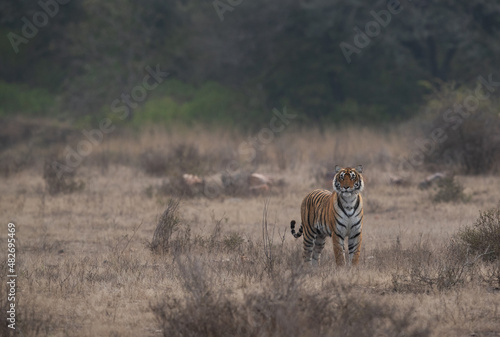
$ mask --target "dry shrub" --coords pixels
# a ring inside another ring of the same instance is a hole
[[[180,229],[181,225],[181,219],[179,218],[178,211],[180,200],[170,199],[165,210],[159,218],[151,243],[149,243],[149,247],[153,252],[157,253],[161,253],[168,252],[172,248],[173,238],[174,233]]]
[[[224,252],[241,252],[247,250],[246,245],[243,245],[244,239],[238,234],[234,233],[223,236],[221,232],[221,223],[223,219],[216,220],[211,218],[215,225],[212,230],[202,234],[196,233],[194,236],[191,230],[191,226],[182,219],[178,214],[178,210],[168,215],[171,200],[169,200],[169,205],[165,211],[160,217],[152,242],[147,245],[154,253],[170,253],[175,257],[181,254],[196,252],[202,254],[210,254]]]
[[[259,291],[249,291],[239,296],[235,296],[219,285],[215,273],[203,263],[187,258],[177,263],[185,297],[181,299],[168,295],[157,303],[151,305],[151,309],[164,336],[356,336],[427,336],[431,334],[427,324],[416,320],[411,308],[396,308],[380,298],[374,298],[355,292],[352,286],[332,281],[319,289],[308,285],[309,274],[300,269],[291,270],[289,274],[276,280],[269,280],[261,285]]]
[[[494,208],[481,213],[473,226],[468,226],[462,229],[457,235],[457,241],[466,247],[462,248],[469,251],[473,254],[481,255],[485,261],[495,261],[500,260],[500,208]]]
[[[428,116],[435,116],[432,121],[424,128],[425,135],[431,135],[434,130],[439,129],[444,131],[443,137],[439,137],[441,141],[436,144],[436,148],[430,153],[426,153],[425,161],[429,167],[434,169],[438,166],[451,165],[467,174],[480,174],[498,170],[500,163],[500,122],[496,105],[492,100],[478,101],[478,106],[470,111],[465,108],[468,98],[474,96],[474,92],[461,88],[457,88],[452,84],[441,86],[439,91],[435,91],[435,96],[429,100],[425,108]]]
[[[177,146],[173,148],[170,154],[169,159],[169,164],[174,167],[181,172],[184,173],[188,172],[197,174],[199,173],[203,173],[201,170],[205,163],[206,158],[200,154],[198,147],[191,144],[182,143]]]
[[[154,151],[150,150],[143,153],[140,157],[140,166],[147,174],[155,176],[162,176],[166,174],[168,170],[169,165],[168,164],[168,159],[165,153],[158,151]]]
[[[202,234],[191,235],[191,228],[179,215],[179,211],[180,199],[170,199],[165,210],[160,216],[151,242],[147,246],[155,253],[170,253],[174,256],[178,256],[183,253],[189,253],[195,251],[201,254],[206,253],[210,255],[216,253],[237,253],[237,256],[246,255],[253,255],[253,246],[251,242],[246,240],[238,233],[231,233],[222,235],[222,222],[228,219],[223,217],[217,220],[213,214],[211,220],[214,225],[212,230]]]
[[[60,170],[54,162],[63,162],[55,157],[47,157],[44,164],[43,174],[43,178],[45,181],[47,189],[50,195],[63,194],[67,194],[80,191],[84,189],[85,185],[84,181],[78,180],[80,181],[75,180],[76,168],[69,172],[60,173]]]
[[[484,282],[491,287],[492,290],[496,291],[500,291],[500,260],[497,260],[484,266],[483,267],[480,274],[482,281]]]
[[[449,244],[442,249],[432,250],[426,245],[415,245],[411,248],[400,252],[399,257],[395,266],[396,271],[392,272],[392,289],[397,292],[424,293],[447,290],[464,284],[473,279],[477,269],[479,256],[461,250],[452,239]],[[398,254],[397,247],[395,254]]]
[[[497,170],[500,160],[500,120],[496,112],[494,113],[478,111],[466,120],[458,129],[456,133],[450,133],[450,137],[443,145],[444,150],[455,160],[462,166],[464,173],[469,174],[482,174]]]
[[[466,202],[471,198],[465,194],[463,185],[457,181],[454,175],[448,175],[439,180],[436,193],[432,198],[436,202]]]
[[[222,235],[222,227],[223,221],[227,222],[227,218],[223,217],[217,220],[212,213],[211,222],[215,225],[211,231],[207,231],[207,235],[198,234],[193,237],[185,238],[186,243],[184,251],[192,251],[196,249],[198,253],[206,253],[210,256],[215,253],[235,253],[239,256],[244,255],[249,252],[249,247],[253,247],[251,241],[246,241],[239,233],[233,232],[228,234]]]
[[[242,246],[245,241],[243,237],[238,233],[234,233],[226,234],[224,237],[222,242],[224,247],[226,251],[241,251]]]
[[[387,263],[388,268],[397,268],[392,274],[393,291],[418,293],[440,291],[454,288],[476,280],[481,280],[495,288],[500,288],[500,207],[481,213],[473,227],[466,227],[456,234],[443,248],[432,250],[426,245],[417,244],[409,249],[402,249],[400,244],[393,245],[389,250],[375,251],[375,258],[383,260],[384,255],[392,260]]]
[[[285,232],[281,238],[281,244],[277,246],[274,242],[275,238],[275,232],[276,226],[273,226],[271,231],[268,221],[268,214],[269,198],[264,205],[262,220],[261,224],[262,230],[262,237],[264,257],[264,269],[270,277],[274,276],[277,271],[277,267],[283,263],[283,259],[284,253],[283,245],[285,238]]]

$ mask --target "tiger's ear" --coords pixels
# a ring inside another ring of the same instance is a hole
[[[363,168],[362,165],[357,165],[359,166],[356,166],[355,170],[359,173],[362,173]]]
[[[335,173],[338,173],[341,169],[342,168],[338,165],[336,165],[335,168]]]

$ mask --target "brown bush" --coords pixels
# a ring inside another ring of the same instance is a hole
[[[180,200],[169,199],[167,207],[164,211],[160,216],[154,232],[152,240],[149,244],[149,248],[156,253],[161,253],[168,252],[172,248],[173,236],[176,231],[178,231],[181,225],[181,219],[179,218],[178,211]]]
[[[62,162],[54,157],[48,157],[45,161],[43,171],[43,178],[45,181],[47,189],[50,195],[55,195],[60,193],[65,194],[71,193],[83,190],[85,186],[84,182],[80,180],[79,181],[75,180],[76,168],[70,172],[64,172],[64,174],[60,174],[60,169],[53,164],[57,161]]]
[[[435,202],[466,202],[471,198],[465,194],[463,185],[459,183],[454,175],[448,175],[439,180],[437,185],[437,189],[435,193],[432,198]]]
[[[24,170],[34,165],[36,160],[35,161],[34,149],[30,146],[23,147],[13,148],[7,150],[0,154],[0,173],[6,177]]]
[[[500,120],[495,102],[491,100],[479,101],[477,108],[470,111],[464,106],[468,97],[473,96],[473,92],[460,88],[456,88],[452,85],[443,85],[428,102],[425,108],[427,116],[431,116],[431,121],[424,126],[424,133],[430,135],[438,128],[444,131],[444,135],[440,137],[442,141],[436,145],[435,149],[425,157],[426,164],[433,169],[440,166],[452,166],[466,174],[481,174],[498,170],[500,163]]]
[[[164,336],[389,336],[430,336],[430,329],[420,321],[417,327],[411,308],[405,310],[397,309],[380,299],[369,298],[353,291],[353,287],[333,281],[321,289],[307,287],[309,274],[298,268],[289,275],[267,282],[261,290],[244,293],[242,298],[235,298],[223,288],[218,286],[213,273],[202,263],[188,258],[177,263],[186,296],[183,300],[168,295],[163,299],[151,305],[151,309]]]
[[[147,174],[155,176],[162,176],[166,174],[169,167],[168,163],[168,159],[165,153],[158,151],[154,151],[150,150],[143,153],[140,157],[140,166]]]
[[[481,255],[485,261],[493,261],[500,260],[500,208],[494,208],[481,213],[473,226],[468,226],[462,229],[457,235],[457,241],[465,247],[462,248],[469,251],[473,254]]]
[[[404,250],[400,253],[396,265],[396,271],[392,272],[392,283],[393,291],[399,292],[424,293],[439,291],[445,291],[464,284],[474,278],[477,268],[478,256],[459,249],[454,241],[449,241],[451,242],[442,249],[432,250],[425,245],[414,245],[411,249]],[[395,253],[398,255],[397,248]]]

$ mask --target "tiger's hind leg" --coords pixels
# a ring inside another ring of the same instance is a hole
[[[319,233],[316,237],[314,244],[312,256],[312,265],[313,265],[317,266],[319,263],[321,255],[321,253],[324,247],[325,243],[325,239],[326,237],[320,234]]]
[[[307,263],[312,264],[313,252],[315,245],[315,244],[317,237],[317,233],[313,230],[312,230],[307,227],[304,228],[306,228],[303,235],[304,236],[303,247],[303,254],[304,262]]]

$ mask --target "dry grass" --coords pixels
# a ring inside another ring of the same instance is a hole
[[[450,242],[464,228],[475,223],[480,211],[498,206],[498,176],[455,176],[470,199],[468,203],[434,203],[432,192],[418,189],[417,184],[427,172],[406,172],[411,178],[409,187],[389,185],[389,173],[405,150],[406,143],[396,130],[388,134],[362,129],[359,136],[349,129],[325,133],[297,131],[283,135],[270,144],[257,149],[258,155],[252,160],[241,157],[237,147],[246,137],[220,132],[215,134],[204,130],[168,132],[155,129],[129,137],[115,136],[103,141],[80,167],[75,178],[84,183],[85,188],[77,193],[51,195],[46,192],[42,164],[0,178],[0,215],[17,223],[18,325],[24,336],[220,336],[229,335],[352,336],[497,336],[500,332],[498,266],[471,254],[456,254]],[[301,241],[293,239],[289,232],[290,219],[299,219],[301,199],[313,188],[330,186],[329,180],[317,172],[329,170],[335,164],[364,164],[366,181],[364,238],[360,265],[352,269],[334,267],[331,245],[326,245],[322,265],[315,270],[301,265]],[[180,224],[169,236],[169,249],[154,254],[150,249],[154,234],[170,199],[168,195],[157,194],[147,197],[148,188],[161,186],[167,177],[147,174],[139,162],[147,150],[175,149],[180,144],[193,144],[200,158],[211,158],[210,168],[224,169],[228,159],[237,158],[242,167],[285,179],[286,185],[274,194],[239,197],[225,195],[209,198],[203,194],[180,201],[178,212]],[[4,226],[0,238],[4,248],[7,234]],[[104,162],[107,153],[121,160]],[[7,273],[2,269],[0,282],[5,285]],[[5,300],[2,295],[0,305],[4,313]],[[0,255],[4,262],[6,250],[2,249]]]

